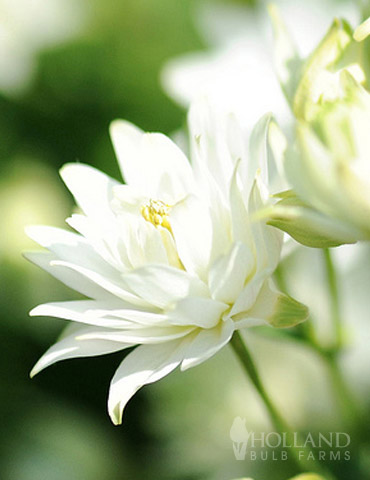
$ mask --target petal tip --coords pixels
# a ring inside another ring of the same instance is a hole
[[[114,406],[110,405],[110,404],[108,400],[108,410],[109,416],[114,426],[119,426],[122,424],[123,416],[123,409],[120,402],[116,403]]]
[[[70,162],[65,164],[60,168],[59,173],[63,180],[64,180],[67,175],[68,177],[68,175],[72,168],[74,168],[77,164]]]
[[[29,375],[29,376],[32,380],[41,370],[41,368],[39,366],[39,362],[37,362],[30,372]]]
[[[30,310],[29,315],[29,316],[34,317],[32,316],[37,316],[39,315],[38,311],[39,313],[39,306],[38,306],[34,307],[34,308]]]

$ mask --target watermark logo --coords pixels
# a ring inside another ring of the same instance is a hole
[[[295,432],[266,432],[258,432],[248,431],[246,427],[246,418],[235,417],[230,430],[230,438],[232,442],[233,449],[236,460],[244,460],[247,458],[250,460],[287,460],[291,454],[293,448],[301,460],[324,461],[330,460],[337,461],[350,460],[350,452],[349,448],[351,441],[350,434],[343,432],[328,432],[324,433],[318,432],[302,434]]]
[[[238,460],[244,460],[245,458],[248,441],[250,436],[254,432],[248,432],[246,428],[246,419],[239,417],[235,417],[232,425],[230,431],[230,437],[232,441],[235,458]]]

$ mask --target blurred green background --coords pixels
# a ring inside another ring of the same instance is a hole
[[[110,380],[123,354],[62,362],[50,368],[31,381],[28,376],[34,363],[54,340],[65,324],[62,320],[28,317],[28,311],[40,302],[73,299],[74,293],[22,259],[21,251],[37,247],[22,233],[26,224],[47,224],[63,226],[73,207],[72,199],[59,178],[58,169],[66,162],[80,161],[91,164],[117,178],[119,174],[108,134],[109,121],[118,117],[127,119],[144,129],[171,133],[184,124],[186,114],[163,93],[159,80],[161,68],[166,60],[183,53],[206,48],[194,20],[194,12],[202,0],[99,0],[54,1],[0,0],[0,207],[3,217],[0,239],[0,383],[0,479],[5,480],[122,480],[126,479],[225,480],[247,475],[262,480],[282,480],[295,473],[283,462],[236,462],[228,432],[235,416],[247,417],[247,429],[258,431],[270,428],[263,409],[228,348],[199,368],[182,373],[177,372],[159,383],[143,389],[128,405],[123,427],[113,427],[106,413],[106,400]],[[340,480],[370,479],[369,437],[366,425],[360,431],[351,419],[344,418],[324,365],[317,356],[288,338],[279,340],[256,331],[247,336],[273,397],[296,429],[319,431],[349,431],[355,438],[351,462],[337,462],[330,465]],[[358,344],[350,318],[360,328],[368,320],[369,248],[360,246],[349,262],[343,262],[343,301],[353,342],[343,368],[364,412],[370,412],[367,345],[368,331]],[[318,253],[302,249],[289,258],[289,288],[309,304],[313,294],[321,329],[329,307],[321,287],[325,283]]]

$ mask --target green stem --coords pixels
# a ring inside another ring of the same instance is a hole
[[[329,371],[333,389],[336,393],[336,398],[342,414],[343,419],[350,425],[355,425],[357,428],[361,423],[361,413],[357,401],[348,386],[338,365],[338,360],[336,355],[326,356],[326,361]]]
[[[330,345],[326,346],[322,345],[319,340],[313,327],[312,318],[300,326],[302,336],[298,336],[305,344],[318,354],[324,362],[330,376],[331,383],[337,404],[339,405],[343,419],[350,425],[360,426],[363,422],[360,408],[356,399],[349,388],[338,364],[339,357],[343,350],[344,344],[340,307],[340,298],[335,267],[330,251],[327,248],[323,253],[328,284],[328,292],[330,296],[331,310],[334,338]],[[284,285],[284,292],[288,294],[284,279],[284,272],[280,264],[277,278],[279,286]]]
[[[331,313],[334,335],[333,350],[338,352],[342,349],[343,345],[342,328],[342,324],[340,310],[339,293],[338,286],[337,277],[334,265],[331,254],[329,249],[323,249],[324,260],[325,264],[331,305]]]
[[[270,399],[262,383],[252,358],[250,353],[242,339],[240,333],[236,330],[231,340],[231,344],[234,350],[246,371],[256,389],[260,395],[268,411],[274,425],[279,432],[286,431],[286,426],[284,421]]]
[[[337,277],[334,263],[329,249],[324,249],[323,252],[329,289],[331,305],[331,312],[334,336],[334,340],[330,349],[322,349],[321,353],[326,359],[332,381],[333,386],[337,394],[338,403],[341,407],[342,413],[344,418],[349,421],[353,421],[358,424],[361,417],[357,403],[344,378],[338,364],[338,356],[342,353],[345,342],[344,343],[339,294]]]
[[[289,439],[295,438],[297,445],[304,445],[304,440],[297,438],[297,435],[293,434],[289,426],[277,410],[270,397],[265,389],[250,353],[239,332],[235,331],[230,343],[249,377],[260,396],[269,414],[271,420],[278,433],[283,434],[284,432]],[[318,473],[325,474],[327,479],[329,480],[328,472],[323,472],[323,469],[316,463],[311,460],[308,460],[308,456],[311,452],[309,448],[305,447],[292,447],[293,458],[295,467],[298,468],[301,473],[309,471],[314,471]],[[303,450],[304,452],[303,458],[300,457],[299,452]]]

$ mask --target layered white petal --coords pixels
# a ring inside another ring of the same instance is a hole
[[[205,97],[193,102],[188,114],[192,155],[192,160],[196,173],[205,177],[205,173],[212,177],[222,192],[227,195],[227,186],[233,170],[233,160],[228,143],[228,127],[227,116],[220,115],[220,113],[214,111]],[[208,182],[207,177],[203,181]]]
[[[238,167],[241,163],[238,163],[235,168],[231,181],[229,195],[233,240],[237,242],[241,242],[249,246],[254,251],[255,247],[251,232],[250,220],[245,202],[244,201],[239,183],[238,174]]]
[[[207,329],[212,328],[219,322],[223,314],[228,307],[225,303],[208,298],[193,297],[185,298],[177,302],[173,310],[167,311],[167,319],[171,325],[193,325]]]
[[[100,223],[95,222],[89,217],[79,214],[74,214],[66,220],[67,224],[71,226],[72,228],[85,237],[90,244],[100,255],[106,262],[118,270],[123,271],[127,270],[130,266],[127,254],[126,248],[119,234],[119,227],[114,223],[110,223],[110,228],[106,228],[102,229]]]
[[[83,323],[108,328],[122,329],[144,327],[156,325],[166,324],[166,316],[155,312],[135,309],[133,305],[128,304],[119,299],[107,301],[81,300],[76,301],[58,302],[43,304],[38,306],[31,310],[30,316],[48,316],[67,319],[76,322]]]
[[[99,330],[90,332],[77,337],[78,340],[107,340],[117,342],[137,344],[156,344],[168,342],[186,336],[194,330],[194,327],[186,327],[166,326],[164,327],[150,327],[144,328],[115,331],[104,330],[104,331]]]
[[[251,221],[251,229],[255,245],[255,251],[257,267],[258,272],[267,269],[274,271],[278,264],[281,252],[283,240],[283,233],[279,230],[271,226],[266,225],[263,221]],[[253,185],[249,200],[249,208],[250,216],[262,209],[264,206],[261,196],[259,182],[257,177]]]
[[[26,252],[24,255],[28,260],[37,265],[67,286],[87,297],[97,299],[114,299],[113,294],[109,292],[90,279],[75,270],[65,267],[67,266],[56,265],[58,258],[53,253],[45,252]]]
[[[212,247],[212,226],[208,209],[201,201],[194,196],[189,196],[172,208],[170,216],[171,225],[179,257],[185,268],[189,273],[197,275],[204,281],[207,276],[207,269],[209,264]]]
[[[183,152],[167,137],[159,133],[144,134],[137,128],[125,121],[117,120],[111,124],[111,135],[124,177],[128,185],[137,189],[153,199],[164,201],[171,204],[185,197],[194,188],[194,181],[191,167]]]
[[[166,308],[181,299],[191,296],[200,296],[198,297],[208,296],[209,292],[207,286],[198,278],[184,271],[173,267],[162,265],[148,265],[148,266],[137,269],[127,274],[122,276],[123,282],[137,295],[150,304],[160,308]]]
[[[140,213],[141,206],[147,202],[149,198],[147,192],[142,193],[134,187],[130,185],[119,185],[113,188],[114,198],[112,202],[112,206],[113,210],[117,213],[122,213],[127,214],[127,213],[139,215]]]
[[[333,163],[330,153],[306,124],[299,124],[297,133],[303,153],[298,155],[295,151],[286,156],[285,166],[288,179],[295,188],[301,198],[309,204],[313,204],[317,208],[322,211],[334,216],[339,208],[345,207],[346,200],[338,188],[338,180],[335,161]]]
[[[200,364],[208,359],[220,350],[223,346],[227,344],[231,338],[234,331],[234,324],[229,318],[228,320],[222,321],[214,328],[206,330],[200,330],[187,349],[183,360],[181,364],[181,370],[185,370]]]
[[[72,263],[93,270],[99,274],[115,280],[119,279],[120,272],[115,269],[108,263],[93,249],[88,241],[83,237],[79,235],[59,228],[44,226],[30,226],[25,229],[28,236],[41,245],[55,254],[58,259]]]
[[[141,162],[138,151],[141,139],[144,133],[141,129],[127,121],[121,120],[116,120],[111,123],[110,128],[110,133],[112,141],[121,171],[123,177],[126,183],[136,187],[143,181],[140,178],[139,162]]]
[[[270,280],[271,279],[264,280],[264,282],[252,307],[248,311],[248,317],[252,319],[263,320],[267,320],[273,315],[276,305],[278,298],[281,294],[276,289]]]
[[[141,305],[145,307],[151,306],[141,298],[134,294],[128,289],[124,289],[120,283],[113,281],[94,271],[68,262],[57,260],[55,260],[50,263],[51,266],[58,267],[62,267],[78,273],[87,279],[101,287],[102,289],[123,300],[136,305]]]
[[[270,124],[272,119],[272,113],[267,113],[259,120],[253,129],[250,137],[249,144],[248,171],[246,179],[246,191],[249,192],[252,187],[255,178],[258,172],[264,185],[269,185],[269,174],[271,174],[268,161],[268,137]]]
[[[244,244],[239,242],[234,244],[229,253],[218,259],[211,267],[208,280],[211,293],[213,298],[220,301],[231,305],[236,299],[243,288],[247,280],[255,268],[255,259],[250,249]]]
[[[244,288],[239,294],[230,311],[229,315],[232,319],[237,316],[250,310],[254,304],[265,280],[272,274],[272,270],[267,269],[258,273],[248,282]]]
[[[157,345],[143,345],[138,347],[126,357],[117,370],[112,380],[110,388],[108,403],[109,414],[114,424],[121,424],[123,411],[127,403],[130,399],[143,385],[155,382],[167,375],[177,367],[183,359],[184,351],[191,338],[185,338]]]
[[[210,185],[209,192],[209,203],[210,207],[209,211],[212,224],[212,249],[210,259],[210,264],[211,264],[222,255],[226,254],[228,251],[232,242],[232,226],[230,210],[225,200],[216,185]],[[210,180],[208,184],[211,184]]]
[[[74,333],[63,338],[51,347],[47,351],[39,360],[33,368],[30,374],[32,377],[47,367],[59,361],[71,358],[95,356],[102,355],[118,351],[132,346],[132,344],[127,344],[109,341],[110,340],[94,340],[80,341],[75,338],[79,335],[87,334],[95,328],[85,327],[74,331]]]
[[[126,250],[128,260],[132,269],[136,269],[145,265],[154,263],[168,265],[168,257],[166,248],[162,238],[160,228],[162,227],[157,228],[149,222],[140,217],[136,217],[132,215],[120,215],[121,226],[120,231]]]
[[[79,205],[86,215],[90,216],[100,222],[105,226],[114,221],[114,216],[109,204],[113,198],[113,187],[119,183],[117,181],[90,166],[76,163],[74,164],[67,164],[61,169],[60,174],[63,180],[75,199],[77,204]]]

